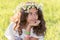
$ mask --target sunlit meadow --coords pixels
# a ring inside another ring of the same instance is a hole
[[[42,6],[43,9],[42,9],[45,21],[46,21],[46,25],[47,29],[46,31],[45,40],[60,40],[60,0],[0,0],[0,40],[7,40],[7,39],[4,35],[4,33],[9,24],[10,20],[10,18],[13,14],[14,15],[13,11],[19,3],[24,2],[31,1],[33,1],[44,4]]]

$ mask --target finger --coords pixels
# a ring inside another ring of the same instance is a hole
[[[38,25],[40,22],[41,21],[37,21],[34,25]]]

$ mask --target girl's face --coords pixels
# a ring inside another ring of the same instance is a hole
[[[37,10],[38,11],[36,8],[31,8],[30,10],[29,8],[29,13],[27,19],[27,20],[28,23],[32,22],[36,22],[36,20],[38,20]]]

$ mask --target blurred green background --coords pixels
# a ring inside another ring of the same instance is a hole
[[[20,2],[34,1],[40,3],[44,4],[43,5],[43,11],[42,9],[44,17],[44,18],[46,22],[47,32],[46,30],[45,40],[60,40],[60,0],[0,0],[0,40],[7,40],[7,39],[4,35],[4,33],[9,24],[10,18],[14,13],[13,12],[13,11]]]

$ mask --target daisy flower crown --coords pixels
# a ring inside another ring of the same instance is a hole
[[[35,8],[42,10],[42,6],[43,6],[41,2],[40,4],[33,2],[27,2],[25,3],[20,3],[13,12],[16,13],[21,10],[21,9],[26,10],[25,12],[27,12],[27,9],[28,10],[32,7],[33,8],[37,7]]]

